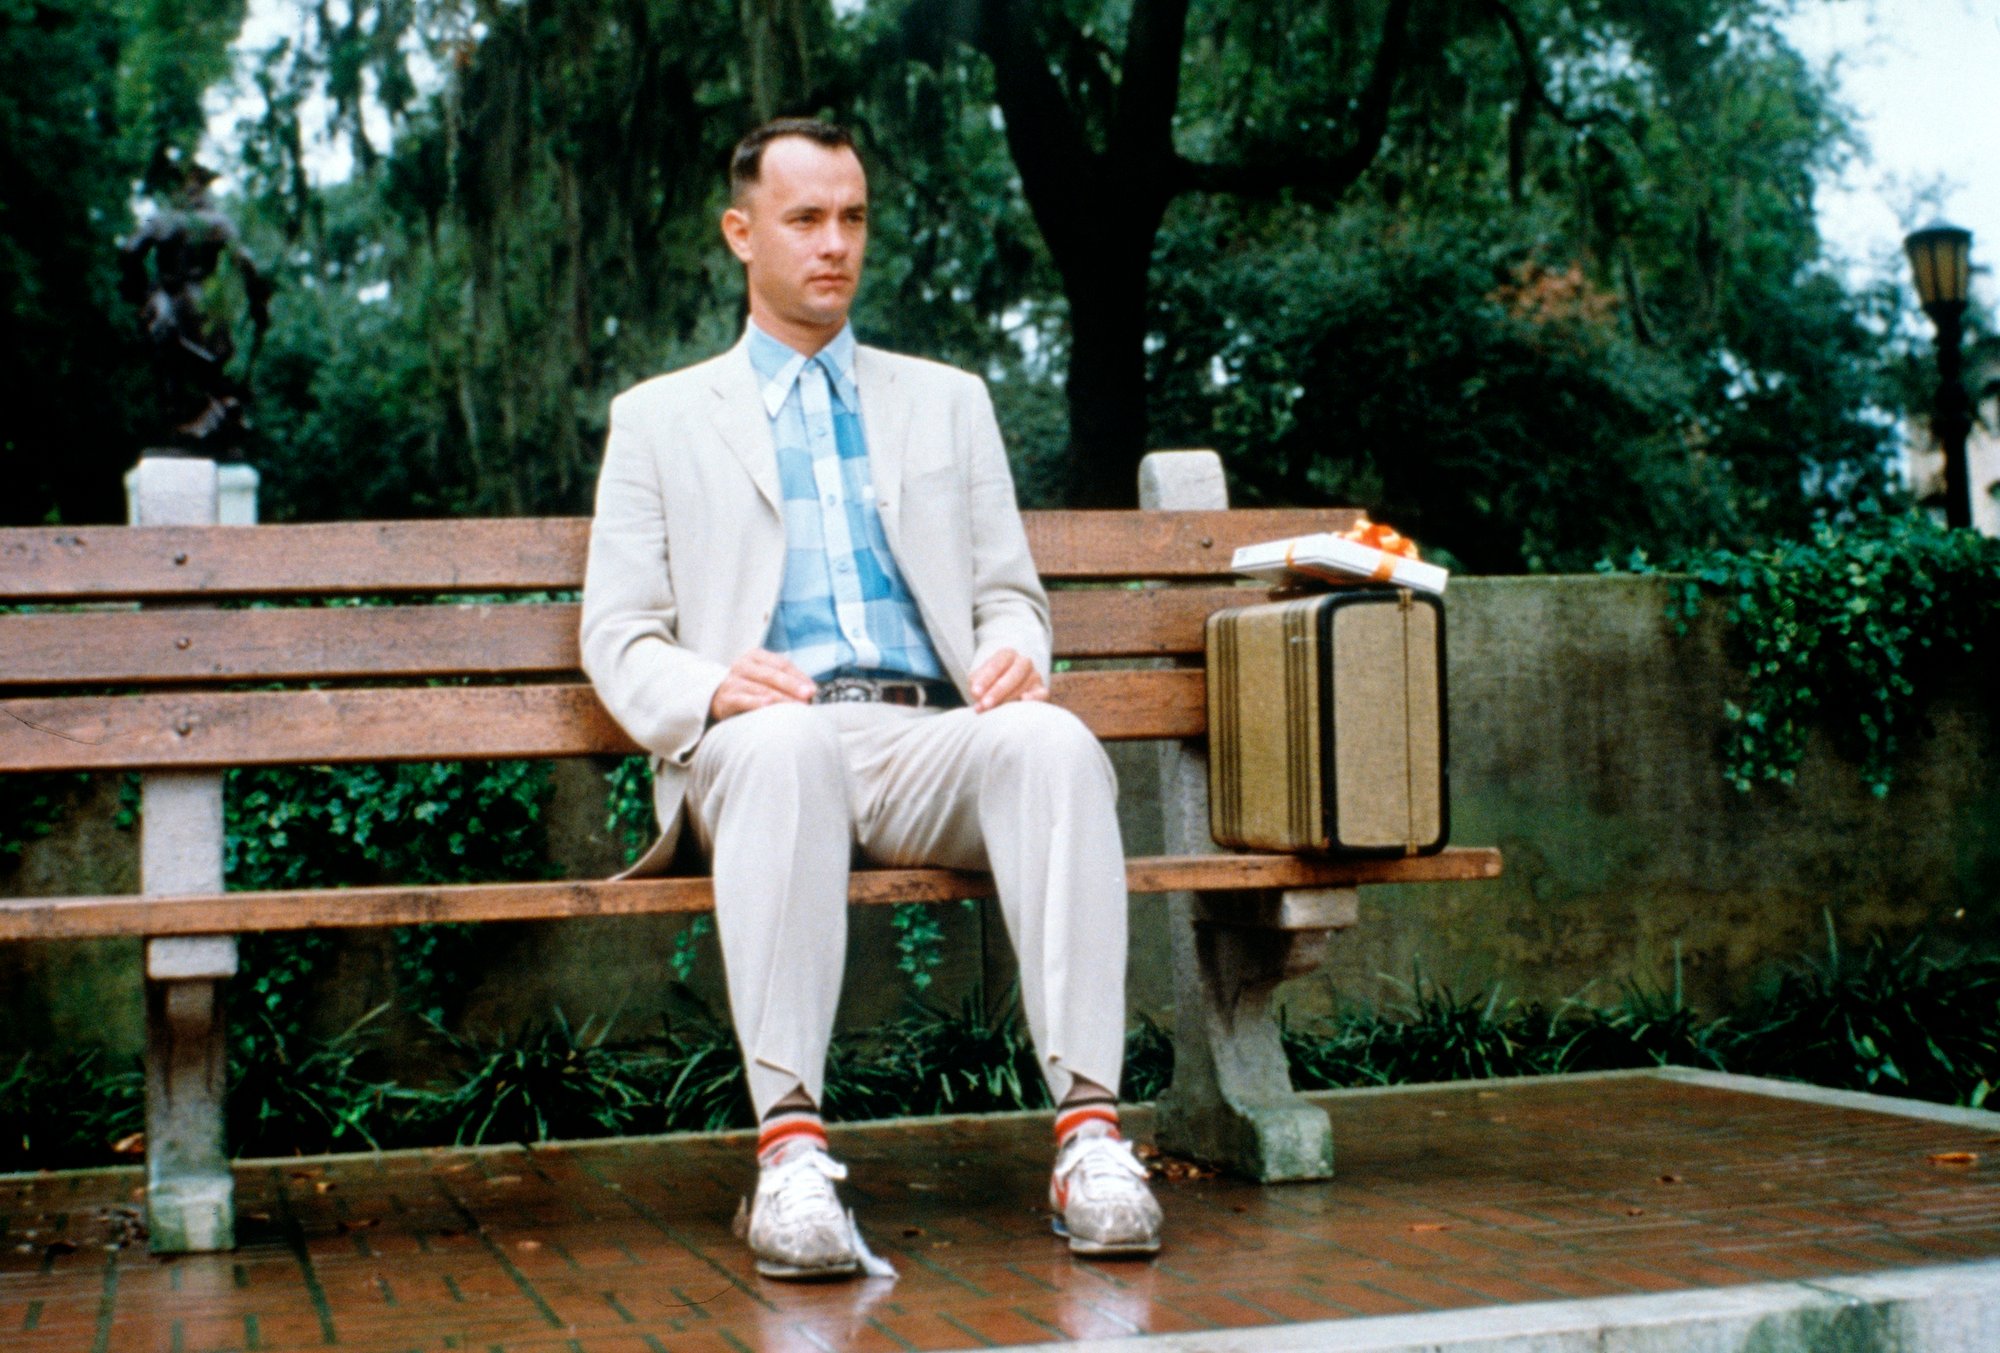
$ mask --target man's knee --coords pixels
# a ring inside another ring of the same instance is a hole
[[[695,753],[696,764],[718,773],[788,772],[826,784],[837,784],[842,760],[837,732],[818,708],[786,702],[739,714],[719,722],[705,734]]]
[[[982,737],[996,763],[1014,766],[1038,778],[1055,779],[1078,776],[1100,778],[1115,789],[1115,779],[1108,756],[1094,734],[1075,714],[1061,707],[1040,701],[1015,701],[976,716]]]

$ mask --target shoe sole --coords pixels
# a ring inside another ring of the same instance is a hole
[[[1067,1238],[1071,1254],[1089,1258],[1150,1257],[1156,1255],[1162,1247],[1158,1239],[1129,1242],[1104,1242],[1092,1241],[1073,1235]]]
[[[1118,1257],[1149,1257],[1157,1254],[1161,1247],[1160,1237],[1156,1236],[1139,1240],[1115,1242],[1094,1240],[1073,1234],[1067,1227],[1060,1213],[1051,1216],[1052,1229],[1056,1235],[1065,1239],[1072,1254],[1087,1257],[1113,1258]]]
[[[858,1259],[839,1264],[816,1266],[796,1266],[759,1258],[755,1263],[756,1271],[764,1277],[780,1280],[809,1282],[835,1280],[855,1276],[860,1272],[861,1266]]]

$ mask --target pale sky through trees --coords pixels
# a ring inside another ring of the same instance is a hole
[[[1940,216],[1973,232],[1973,262],[1987,269],[1974,275],[1975,292],[1989,305],[2000,305],[1994,270],[2000,263],[2000,0],[1805,0],[1785,27],[1796,48],[1818,65],[1833,59],[1844,101],[1853,109],[1870,151],[1868,161],[1849,167],[1839,182],[1822,185],[1818,205],[1822,230],[1832,253],[1871,274],[1890,267],[1890,276],[1908,279],[1900,245],[1905,232]]]

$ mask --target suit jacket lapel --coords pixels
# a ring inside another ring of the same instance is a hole
[[[855,377],[860,393],[862,416],[877,504],[885,535],[901,558],[900,517],[902,477],[912,413],[907,393],[897,384],[894,366],[877,361],[871,348],[859,347],[855,359]]]
[[[709,411],[717,435],[737,458],[774,514],[783,519],[773,436],[756,374],[748,355],[747,334],[717,367],[711,388],[715,397]]]

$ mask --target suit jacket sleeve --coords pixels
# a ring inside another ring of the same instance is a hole
[[[679,644],[677,632],[678,609],[671,576],[666,506],[652,436],[661,429],[657,417],[638,418],[628,395],[614,401],[590,534],[581,619],[582,665],[609,713],[632,738],[655,755],[685,767],[705,729],[709,705],[728,668]]]
[[[1048,601],[1029,551],[1008,462],[985,382],[974,380],[976,397],[968,402],[967,426],[960,430],[969,448],[969,500],[973,555],[973,672],[999,649],[1011,648],[1028,658],[1046,682],[1050,674],[1052,643]]]

